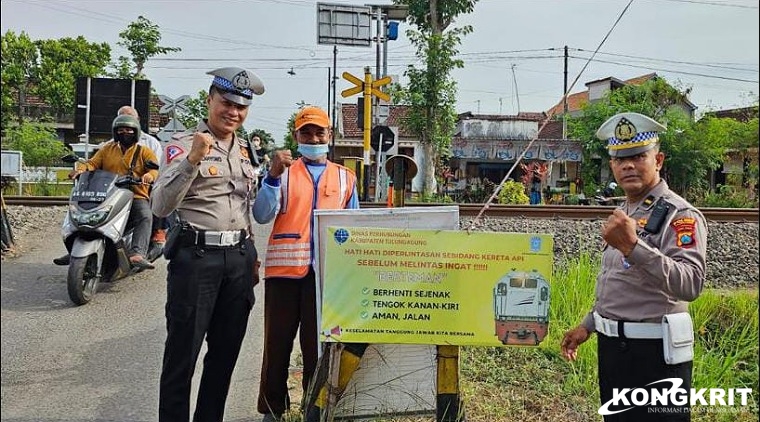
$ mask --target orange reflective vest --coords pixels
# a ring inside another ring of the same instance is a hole
[[[281,175],[281,190],[282,196],[280,209],[275,219],[268,245],[265,263],[265,277],[301,278],[307,274],[312,261],[312,226],[314,209],[345,209],[350,199],[356,182],[356,176],[350,169],[328,161],[325,169],[319,179],[315,197],[314,181],[302,160],[298,160]]]

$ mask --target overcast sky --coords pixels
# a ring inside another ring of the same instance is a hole
[[[692,88],[691,101],[699,107],[698,112],[750,105],[759,92],[758,0],[636,0],[624,14],[628,0],[479,0],[472,14],[461,17],[453,26],[472,25],[475,30],[464,39],[460,52],[466,67],[454,73],[459,89],[457,111],[489,114],[546,111],[560,100],[563,90],[563,46],[569,46],[568,85],[580,76],[571,93],[582,91],[586,82],[611,76],[623,80],[654,72],[675,85]],[[266,93],[254,101],[245,128],[267,130],[280,144],[289,118],[302,102],[328,108],[328,76],[333,66],[333,47],[317,43],[316,0],[2,0],[1,31],[26,32],[33,40],[82,36],[90,41],[111,43],[114,58],[127,53],[117,45],[118,34],[141,15],[160,26],[163,46],[180,47],[183,51],[149,60],[145,72],[157,92],[174,98],[207,89],[211,78],[204,73],[214,68],[235,65],[253,70],[265,81]],[[370,66],[374,78],[377,48],[337,46],[337,75],[346,71],[362,78],[364,66]],[[402,76],[407,65],[416,63],[414,51],[403,32],[411,26],[401,23],[399,39],[388,43],[388,74]],[[347,5],[386,4],[391,1],[332,0],[324,3]],[[358,97],[340,98],[340,91],[354,85],[340,78],[337,84],[339,102],[355,102]],[[587,59],[612,29],[594,60],[580,73]]]

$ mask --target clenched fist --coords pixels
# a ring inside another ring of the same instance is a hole
[[[193,141],[191,149],[187,157],[188,160],[191,164],[196,165],[205,157],[210,153],[215,141],[211,134],[207,133],[196,132],[193,136]]]
[[[611,246],[619,250],[624,256],[628,256],[635,246],[638,240],[636,229],[637,224],[635,219],[629,217],[620,209],[615,209],[608,219],[602,229],[602,238]]]
[[[278,178],[284,173],[285,169],[291,166],[293,162],[292,154],[289,149],[281,149],[273,152],[272,159],[270,167],[269,174],[272,178]]]

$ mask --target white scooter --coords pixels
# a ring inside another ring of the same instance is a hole
[[[77,179],[70,195],[69,206],[62,228],[63,240],[70,255],[67,280],[68,295],[77,306],[88,303],[96,292],[99,282],[111,282],[136,272],[129,260],[128,252],[131,246],[132,230],[126,228],[133,198],[132,186],[141,184],[142,180],[129,176],[122,176],[103,170],[96,170],[83,172]],[[70,154],[62,159],[67,163],[85,162],[82,158]],[[145,165],[150,169],[158,169],[158,164],[149,161]]]

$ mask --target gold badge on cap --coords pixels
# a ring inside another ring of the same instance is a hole
[[[210,175],[216,175],[218,174],[218,170],[217,167],[213,166],[210,166],[208,170]]]
[[[634,138],[637,133],[635,126],[626,118],[622,118],[617,124],[615,128],[615,137],[619,140],[624,141],[628,141]]]

